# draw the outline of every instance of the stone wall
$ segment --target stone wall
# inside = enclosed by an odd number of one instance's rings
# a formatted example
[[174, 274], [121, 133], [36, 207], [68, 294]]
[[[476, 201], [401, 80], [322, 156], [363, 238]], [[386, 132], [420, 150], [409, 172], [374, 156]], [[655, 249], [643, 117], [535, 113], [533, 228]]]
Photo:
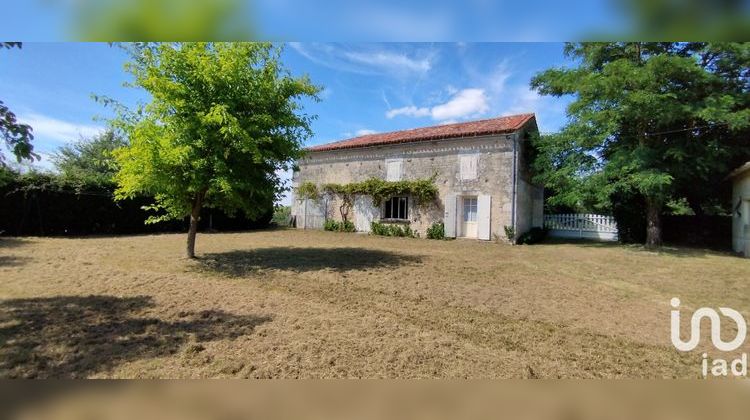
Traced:
[[[436, 176], [435, 183], [439, 191], [438, 199], [429, 205], [418, 207], [412, 198], [409, 204], [409, 218], [412, 226], [421, 236], [425, 236], [426, 229], [433, 223], [442, 221], [444, 216], [445, 200], [450, 194], [467, 195], [488, 195], [492, 196], [491, 213], [491, 235], [495, 234], [504, 239], [504, 225], [511, 225], [512, 200], [513, 135], [497, 135], [471, 138], [452, 139], [319, 152], [311, 152], [308, 157], [299, 162], [299, 172], [295, 174], [293, 186], [309, 180], [319, 186], [327, 183], [338, 183], [343, 184], [363, 181], [370, 178], [386, 179], [386, 161], [392, 159], [403, 159], [402, 179], [423, 179]], [[478, 153], [477, 178], [470, 180], [460, 180], [460, 156], [467, 153]], [[335, 220], [341, 220], [337, 203], [333, 203], [329, 213]], [[523, 219], [534, 219], [531, 208], [525, 209]], [[518, 193], [530, 195], [535, 187], [529, 187]]]

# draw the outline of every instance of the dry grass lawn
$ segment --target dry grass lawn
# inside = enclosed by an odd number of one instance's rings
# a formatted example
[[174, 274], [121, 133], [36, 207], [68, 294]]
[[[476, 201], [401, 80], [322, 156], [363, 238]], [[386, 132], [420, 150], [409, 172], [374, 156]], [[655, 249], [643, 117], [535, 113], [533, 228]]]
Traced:
[[597, 244], [549, 244], [516, 247], [470, 241], [434, 241], [311, 231], [278, 230], [247, 233], [198, 235], [198, 261], [182, 260], [184, 235], [165, 235], [68, 239], [46, 238], [0, 238], [0, 377], [251, 377], [256, 378], [369, 377], [699, 377], [700, 353], [684, 355], [674, 350], [669, 341], [669, 299], [680, 296], [685, 312], [700, 306], [727, 306], [750, 314], [750, 260], [700, 250], [670, 249], [655, 254], [635, 247]]

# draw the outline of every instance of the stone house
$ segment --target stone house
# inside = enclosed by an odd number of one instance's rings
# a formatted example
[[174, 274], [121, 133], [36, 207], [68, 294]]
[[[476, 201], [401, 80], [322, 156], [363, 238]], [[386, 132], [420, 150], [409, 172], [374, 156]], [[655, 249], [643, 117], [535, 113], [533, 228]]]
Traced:
[[[529, 138], [538, 131], [534, 114], [522, 114], [475, 121], [367, 135], [308, 148], [306, 157], [299, 161], [292, 180], [293, 192], [304, 182], [311, 182], [320, 187], [327, 183], [345, 184], [375, 178], [391, 181], [425, 179], [433, 178], [440, 195], [434, 202], [419, 206], [411, 196], [389, 197], [377, 206], [369, 196], [356, 196], [349, 220], [353, 221], [357, 231], [368, 232], [372, 221], [407, 224], [422, 238], [433, 223], [444, 221], [446, 236], [483, 239], [506, 238], [505, 226], [513, 226], [517, 236], [543, 224], [543, 188], [532, 183], [527, 158]], [[336, 197], [324, 196], [313, 199], [292, 196], [292, 213], [298, 228], [321, 228], [324, 220], [331, 218], [340, 221], [339, 206]]]
[[733, 182], [733, 194], [732, 198], [733, 216], [733, 235], [732, 242], [734, 251], [750, 258], [750, 163], [749, 161], [729, 175]]

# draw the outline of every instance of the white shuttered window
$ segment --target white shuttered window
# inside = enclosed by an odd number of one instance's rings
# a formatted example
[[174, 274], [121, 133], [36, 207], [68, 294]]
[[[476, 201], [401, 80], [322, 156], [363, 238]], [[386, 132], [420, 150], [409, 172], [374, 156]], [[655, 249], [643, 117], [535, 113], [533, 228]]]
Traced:
[[399, 181], [402, 179], [403, 163], [403, 159], [390, 159], [386, 161], [386, 181]]
[[461, 180], [472, 180], [477, 178], [478, 167], [478, 163], [479, 153], [473, 153], [471, 154], [463, 154], [459, 155], [459, 163], [460, 167], [459, 170]]

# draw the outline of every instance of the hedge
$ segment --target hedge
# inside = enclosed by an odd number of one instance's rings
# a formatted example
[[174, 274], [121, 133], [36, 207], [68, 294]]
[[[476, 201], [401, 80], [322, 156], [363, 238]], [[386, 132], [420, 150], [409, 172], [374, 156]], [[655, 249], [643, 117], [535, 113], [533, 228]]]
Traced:
[[[153, 203], [153, 199], [141, 198], [116, 202], [112, 200], [112, 192], [106, 188], [97, 187], [80, 190], [65, 186], [41, 189], [29, 188], [26, 183], [15, 181], [0, 187], [0, 234], [16, 236], [37, 236], [112, 234], [129, 234], [171, 232], [186, 232], [188, 227], [188, 219], [150, 224], [144, 223], [149, 215], [142, 207]], [[273, 203], [269, 203], [267, 212], [260, 218], [253, 220], [240, 215], [232, 218], [217, 209], [204, 209], [201, 214], [200, 230], [232, 231], [267, 227], [273, 215]]]

